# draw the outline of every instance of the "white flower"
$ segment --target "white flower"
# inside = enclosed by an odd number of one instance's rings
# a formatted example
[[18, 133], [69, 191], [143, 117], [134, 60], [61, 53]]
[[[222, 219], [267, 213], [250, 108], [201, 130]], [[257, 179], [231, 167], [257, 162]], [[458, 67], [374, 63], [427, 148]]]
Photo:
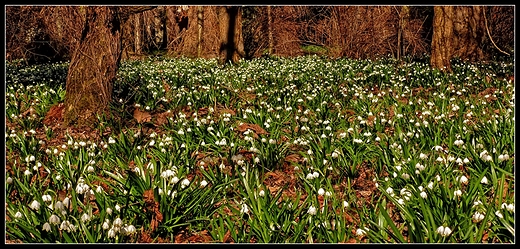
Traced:
[[488, 180], [485, 175], [481, 180], [481, 183], [484, 184], [488, 184]]
[[476, 211], [472, 217], [474, 222], [479, 222], [483, 220], [485, 216], [485, 215], [477, 211], [477, 213]]
[[318, 191], [318, 195], [323, 196], [325, 194], [325, 190], [322, 188], [321, 187]]
[[190, 182], [187, 178], [185, 179], [181, 182], [181, 188], [183, 188], [187, 187], [190, 183]]
[[460, 183], [464, 184], [468, 183], [468, 178], [463, 175], [463, 176], [460, 177], [459, 180]]
[[52, 197], [51, 196], [47, 194], [48, 195], [44, 195], [43, 194], [42, 199], [44, 202], [48, 202], [52, 201]]
[[313, 206], [310, 206], [307, 212], [307, 213], [311, 215], [315, 215], [317, 213], [317, 209]]
[[49, 223], [54, 225], [58, 225], [61, 222], [59, 217], [57, 215], [53, 214], [49, 217]]
[[264, 190], [260, 190], [259, 195], [259, 196], [263, 197], [265, 195], [265, 191]]
[[108, 141], [109, 144], [113, 144], [117, 142], [116, 141], [114, 138], [110, 137]]
[[116, 233], [112, 227], [108, 232], [107, 236], [110, 238], [114, 238], [116, 235]]
[[23, 217], [22, 213], [18, 211], [17, 211], [14, 216], [16, 219], [19, 219]]
[[34, 210], [38, 211], [40, 207], [40, 203], [38, 201], [34, 200], [33, 201], [30, 205], [30, 208]]
[[116, 203], [115, 207], [116, 211], [120, 211], [121, 208], [118, 203], [117, 205]]
[[241, 207], [240, 213], [242, 214], [247, 213], [249, 213], [249, 210], [247, 204], [243, 203]]
[[126, 234], [132, 234], [136, 233], [136, 229], [135, 226], [131, 225], [129, 225], [124, 228], [124, 229], [126, 232]]
[[347, 201], [343, 201], [343, 207], [346, 208], [350, 205], [349, 204]]
[[393, 194], [393, 189], [390, 187], [389, 186], [386, 190], [387, 193], [391, 195]]
[[204, 180], [200, 182], [200, 186], [203, 187], [207, 186], [208, 182], [205, 180]]
[[33, 173], [29, 170], [27, 168], [24, 172], [24, 175], [28, 176], [32, 174]]
[[503, 215], [502, 214], [498, 209], [495, 213], [496, 216], [500, 218], [503, 218]]
[[110, 215], [111, 213], [112, 215], [112, 211], [113, 212], [111, 208], [107, 208], [106, 211], [106, 213]]
[[12, 184], [13, 180], [11, 177], [9, 177], [6, 179], [6, 183], [8, 184]]
[[109, 220], [107, 219], [105, 219], [104, 223], [102, 225], [103, 230], [106, 230], [110, 228]]
[[462, 195], [462, 191], [460, 190], [455, 190], [454, 193], [455, 198], [456, 197], [460, 197]]
[[43, 231], [49, 232], [51, 231], [51, 227], [49, 223], [46, 222], [46, 224], [45, 222], [42, 228]]
[[362, 236], [366, 235], [366, 231], [364, 229], [358, 228], [356, 231], [356, 235], [358, 236]]
[[116, 227], [121, 227], [122, 225], [122, 221], [119, 217], [117, 218], [113, 221], [113, 226]]
[[450, 231], [452, 230], [448, 227], [441, 226], [437, 228], [436, 232], [440, 234], [441, 236], [445, 237], [450, 235], [452, 231]]
[[90, 221], [91, 218], [90, 215], [89, 215], [86, 213], [85, 213], [81, 216], [81, 220], [82, 222], [86, 222]]
[[420, 195], [423, 199], [427, 198], [427, 193], [423, 191], [420, 193]]

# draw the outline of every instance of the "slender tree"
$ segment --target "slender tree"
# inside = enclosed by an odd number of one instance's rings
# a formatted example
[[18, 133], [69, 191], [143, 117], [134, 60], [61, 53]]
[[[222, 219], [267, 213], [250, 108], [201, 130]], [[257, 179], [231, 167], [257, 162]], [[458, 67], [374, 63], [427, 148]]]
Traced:
[[95, 124], [99, 115], [108, 114], [109, 108], [109, 104], [112, 98], [112, 88], [120, 62], [122, 51], [122, 23], [133, 14], [155, 8], [152, 6], [78, 6], [84, 10], [80, 12], [85, 15], [82, 32], [81, 36], [72, 55], [68, 72], [66, 84], [66, 91], [64, 117], [64, 125], [80, 127], [91, 126]]

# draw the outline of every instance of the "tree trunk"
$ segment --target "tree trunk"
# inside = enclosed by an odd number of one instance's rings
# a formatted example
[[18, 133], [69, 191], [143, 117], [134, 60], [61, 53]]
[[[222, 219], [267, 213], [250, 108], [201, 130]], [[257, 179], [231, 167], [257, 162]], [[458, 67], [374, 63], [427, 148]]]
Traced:
[[272, 14], [271, 7], [269, 4], [267, 7], [266, 5], [267, 11], [267, 25], [268, 43], [268, 54], [271, 55], [273, 54], [274, 42], [273, 38], [272, 21]]
[[481, 47], [485, 38], [485, 25], [483, 17], [483, 6], [435, 6], [434, 11], [433, 30], [431, 60], [431, 67], [451, 72], [452, 71], [450, 62], [453, 57], [458, 57], [462, 59], [466, 59], [472, 61], [476, 61], [484, 59], [485, 55]]
[[64, 126], [71, 126], [82, 127], [95, 125], [98, 121], [97, 117], [101, 115], [109, 113], [109, 106], [112, 96], [113, 83], [116, 77], [117, 72], [122, 52], [122, 48], [121, 25], [131, 14], [153, 8], [148, 6], [127, 7], [107, 6], [87, 6], [82, 8], [86, 8], [82, 33], [75, 50], [72, 55], [67, 77], [64, 117]]
[[471, 61], [478, 61], [485, 58], [484, 53], [481, 47], [486, 37], [485, 23], [484, 18], [484, 6], [455, 6], [455, 15], [453, 35], [454, 35], [454, 56]]
[[202, 41], [203, 27], [203, 23], [204, 15], [203, 6], [198, 6], [197, 9], [197, 26], [198, 30], [197, 43], [197, 57], [199, 57], [200, 58], [202, 54]]
[[244, 52], [244, 48], [242, 32], [242, 26], [241, 7], [237, 6], [220, 6], [217, 11], [220, 35], [219, 62], [222, 65], [230, 61], [233, 63], [237, 63], [245, 54]]
[[451, 71], [451, 65], [450, 61], [453, 55], [453, 28], [454, 6], [434, 6], [433, 29], [433, 33], [431, 51], [431, 56], [430, 63], [432, 68], [436, 68], [442, 70]]
[[134, 44], [134, 52], [137, 56], [138, 55], [142, 54], [142, 29], [141, 18], [143, 18], [139, 15], [134, 15], [134, 30], [135, 34], [134, 39], [135, 39]]

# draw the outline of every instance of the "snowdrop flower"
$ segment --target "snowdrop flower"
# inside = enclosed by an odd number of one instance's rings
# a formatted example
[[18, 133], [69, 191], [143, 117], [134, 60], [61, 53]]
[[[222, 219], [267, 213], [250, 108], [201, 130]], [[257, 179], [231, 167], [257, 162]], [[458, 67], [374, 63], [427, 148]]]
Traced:
[[34, 200], [33, 201], [32, 203], [31, 201], [30, 208], [37, 211], [38, 211], [40, 207], [40, 203], [38, 201]]
[[366, 233], [366, 230], [359, 228], [356, 230], [356, 235], [358, 236], [362, 236], [366, 235], [367, 231]]
[[113, 221], [113, 226], [116, 227], [121, 227], [122, 225], [122, 221], [119, 217], [117, 218]]
[[506, 161], [509, 159], [509, 155], [507, 154], [502, 154], [498, 156], [498, 158], [499, 162]]
[[43, 231], [50, 232], [51, 231], [51, 227], [49, 223], [46, 222], [43, 226], [42, 229]]
[[200, 182], [200, 186], [203, 187], [207, 186], [208, 182], [205, 180], [204, 180]]
[[18, 211], [17, 211], [14, 216], [16, 219], [19, 219], [23, 217], [22, 213]]
[[343, 201], [343, 207], [346, 208], [350, 205], [349, 204], [347, 201]]
[[116, 235], [116, 233], [113, 228], [109, 228], [111, 229], [109, 230], [107, 236], [110, 238], [114, 238]]
[[126, 226], [123, 228], [124, 232], [124, 234], [129, 235], [136, 233], [136, 229], [135, 226], [131, 225], [127, 225], [129, 226]]
[[480, 183], [484, 184], [488, 184], [488, 180], [485, 175], [481, 180]]
[[315, 215], [317, 213], [317, 209], [313, 206], [310, 206], [307, 212], [307, 213], [311, 215]]
[[460, 190], [455, 190], [454, 193], [455, 198], [456, 197], [460, 197], [462, 195], [462, 191]]
[[27, 176], [32, 175], [32, 172], [29, 170], [27, 168], [24, 172], [24, 175]]
[[48, 202], [52, 201], [52, 197], [51, 196], [47, 194], [48, 195], [44, 195], [43, 194], [42, 199], [44, 202]]
[[263, 197], [265, 195], [265, 191], [264, 190], [260, 190], [259, 195], [259, 196]]
[[363, 140], [354, 138], [353, 141], [355, 143], [363, 143]]
[[241, 214], [248, 213], [249, 213], [249, 210], [247, 204], [243, 203], [240, 211]]
[[111, 144], [117, 143], [116, 142], [116, 140], [114, 138], [110, 137], [109, 138], [108, 143]]
[[74, 225], [69, 222], [69, 221], [66, 220], [61, 223], [60, 228], [62, 230], [64, 230], [68, 232], [75, 231], [76, 229]]
[[185, 179], [181, 182], [181, 188], [183, 188], [187, 187], [190, 183], [190, 182], [187, 178]]
[[514, 212], [514, 204], [512, 204], [502, 203], [501, 208], [504, 209], [505, 209], [511, 212]]
[[321, 187], [318, 191], [318, 195], [323, 196], [325, 194], [325, 190], [322, 188]]
[[446, 237], [450, 235], [452, 231], [450, 231], [452, 230], [448, 227], [441, 226], [437, 228], [436, 232], [441, 235], [441, 236]]
[[454, 145], [459, 146], [461, 146], [465, 143], [461, 140], [455, 140], [454, 143]]
[[107, 219], [105, 219], [104, 223], [102, 225], [103, 230], [106, 230], [110, 228], [109, 220]]
[[111, 208], [107, 208], [106, 211], [107, 214], [111, 215], [113, 211], [112, 210]]
[[6, 183], [8, 184], [12, 184], [13, 180], [11, 177], [9, 177], [6, 179]]
[[426, 199], [427, 197], [427, 193], [423, 191], [421, 191], [420, 194], [421, 198]]
[[393, 195], [393, 189], [390, 187], [389, 186], [386, 190], [387, 193], [391, 195]]
[[89, 215], [86, 213], [84, 213], [81, 217], [81, 221], [85, 223], [86, 222], [90, 221], [91, 218], [90, 215]]
[[477, 223], [483, 220], [485, 216], [485, 215], [477, 211], [476, 211], [472, 217], [473, 221]]
[[59, 217], [57, 215], [53, 214], [49, 217], [49, 223], [54, 225], [58, 225], [61, 222]]
[[458, 177], [459, 182], [463, 184], [467, 184], [468, 182], [467, 176], [466, 178], [464, 175], [460, 177]]

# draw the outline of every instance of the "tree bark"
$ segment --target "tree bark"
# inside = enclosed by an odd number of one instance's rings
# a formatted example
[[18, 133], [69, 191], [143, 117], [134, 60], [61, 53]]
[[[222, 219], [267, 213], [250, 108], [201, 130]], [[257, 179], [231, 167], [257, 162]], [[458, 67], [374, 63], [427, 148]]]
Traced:
[[98, 116], [109, 113], [109, 104], [112, 98], [113, 81], [115, 80], [122, 53], [122, 32], [121, 27], [123, 22], [132, 14], [154, 8], [150, 6], [118, 7], [116, 6], [83, 6], [79, 8], [86, 8], [84, 12], [85, 15], [82, 34], [72, 55], [67, 77], [64, 117], [64, 126], [91, 127], [96, 124], [98, 120]]
[[273, 54], [274, 47], [274, 43], [272, 25], [272, 14], [271, 7], [269, 4], [267, 7], [266, 5], [267, 11], [267, 25], [268, 43], [268, 54], [271, 55]]
[[197, 26], [198, 30], [197, 41], [197, 57], [199, 57], [200, 58], [202, 54], [202, 43], [203, 25], [204, 15], [203, 6], [198, 6], [197, 9]]
[[483, 17], [483, 6], [434, 6], [434, 12], [432, 46], [430, 63], [432, 68], [436, 68], [445, 71], [452, 72], [451, 59], [455, 57], [471, 61], [475, 61], [484, 59], [485, 55], [481, 47], [485, 38], [485, 25]]
[[240, 59], [245, 56], [242, 32], [242, 17], [241, 7], [237, 6], [220, 6], [217, 11], [220, 34], [219, 63], [223, 65], [230, 61], [233, 63], [237, 63]]

